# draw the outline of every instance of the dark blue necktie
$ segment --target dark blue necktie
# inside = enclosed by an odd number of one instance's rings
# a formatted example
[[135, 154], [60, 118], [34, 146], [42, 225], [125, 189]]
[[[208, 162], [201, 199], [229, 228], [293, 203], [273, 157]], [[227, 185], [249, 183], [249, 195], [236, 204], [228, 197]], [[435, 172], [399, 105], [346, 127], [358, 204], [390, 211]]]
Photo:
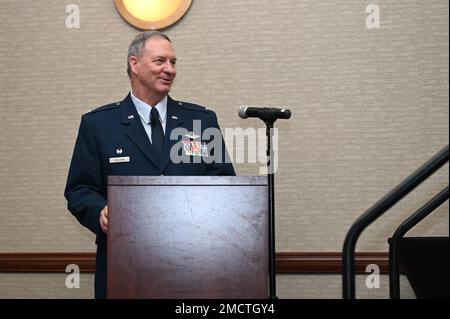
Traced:
[[158, 110], [154, 107], [151, 108], [150, 120], [152, 136], [151, 135], [152, 140], [152, 144], [153, 150], [157, 156], [158, 160], [159, 160], [158, 164], [160, 165], [160, 163], [162, 158], [164, 146], [164, 132], [161, 123], [159, 119], [159, 115]]

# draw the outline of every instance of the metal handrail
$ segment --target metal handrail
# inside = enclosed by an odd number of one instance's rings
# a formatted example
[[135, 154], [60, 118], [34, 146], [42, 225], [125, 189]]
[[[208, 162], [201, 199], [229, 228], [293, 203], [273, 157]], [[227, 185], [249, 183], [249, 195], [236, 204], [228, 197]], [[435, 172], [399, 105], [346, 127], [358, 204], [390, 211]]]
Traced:
[[391, 239], [389, 247], [389, 269], [390, 299], [400, 299], [400, 274], [398, 256], [400, 239], [412, 228], [431, 213], [442, 204], [449, 199], [449, 188], [448, 186], [429, 201], [401, 224], [394, 233]]
[[355, 251], [356, 243], [363, 230], [415, 188], [427, 178], [449, 161], [449, 146], [447, 145], [434, 156], [377, 202], [355, 221], [348, 232], [345, 239], [343, 247], [343, 299], [355, 299]]

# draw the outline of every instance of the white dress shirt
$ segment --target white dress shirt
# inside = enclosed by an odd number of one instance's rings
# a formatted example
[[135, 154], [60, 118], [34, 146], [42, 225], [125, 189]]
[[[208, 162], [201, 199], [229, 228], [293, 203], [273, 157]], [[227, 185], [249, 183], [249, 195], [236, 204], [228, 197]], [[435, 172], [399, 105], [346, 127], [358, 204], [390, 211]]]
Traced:
[[134, 96], [133, 92], [129, 92], [131, 93], [131, 98], [135, 106], [140, 117], [142, 123], [151, 143], [152, 141], [151, 136], [150, 113], [152, 107], [156, 107], [159, 113], [159, 119], [161, 123], [164, 133], [165, 133], [166, 124], [167, 110], [167, 102], [168, 100], [167, 95], [155, 106], [151, 106]]

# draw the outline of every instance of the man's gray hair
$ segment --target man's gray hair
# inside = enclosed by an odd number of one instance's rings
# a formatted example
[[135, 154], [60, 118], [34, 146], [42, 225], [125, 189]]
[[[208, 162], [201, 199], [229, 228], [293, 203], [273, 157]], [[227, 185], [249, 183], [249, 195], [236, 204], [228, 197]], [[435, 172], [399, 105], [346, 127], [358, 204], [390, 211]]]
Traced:
[[146, 31], [137, 35], [133, 41], [131, 42], [128, 50], [127, 63], [127, 72], [129, 77], [131, 77], [131, 67], [129, 61], [130, 57], [133, 56], [141, 56], [143, 53], [146, 41], [151, 38], [154, 37], [160, 37], [165, 39], [171, 43], [171, 41], [169, 37], [165, 34], [159, 31]]

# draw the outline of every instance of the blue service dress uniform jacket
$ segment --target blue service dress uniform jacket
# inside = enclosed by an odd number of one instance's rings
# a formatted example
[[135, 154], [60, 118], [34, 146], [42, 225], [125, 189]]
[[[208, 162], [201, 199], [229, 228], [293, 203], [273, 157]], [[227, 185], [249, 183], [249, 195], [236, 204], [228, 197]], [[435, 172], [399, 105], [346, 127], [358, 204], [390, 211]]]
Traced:
[[[210, 163], [202, 162], [180, 163], [176, 164], [170, 160], [169, 151], [182, 137], [177, 140], [170, 140], [170, 133], [177, 128], [183, 128], [190, 132], [194, 130], [194, 120], [200, 121], [202, 131], [208, 128], [219, 128], [216, 116], [214, 112], [198, 105], [182, 102], [177, 102], [168, 96], [167, 113], [163, 159], [159, 162], [156, 157], [130, 94], [123, 101], [104, 106], [87, 113], [82, 116], [78, 134], [71, 162], [66, 186], [64, 194], [68, 202], [68, 208], [81, 224], [91, 230], [96, 236], [97, 251], [96, 255], [95, 298], [106, 298], [106, 236], [101, 229], [99, 222], [100, 211], [107, 205], [107, 177], [115, 175], [130, 176], [153, 176], [166, 175], [179, 176], [202, 175], [236, 175], [233, 166], [229, 161], [222, 136], [220, 136], [222, 149], [221, 161]], [[119, 157], [128, 158], [130, 161], [110, 163], [110, 159]]]

